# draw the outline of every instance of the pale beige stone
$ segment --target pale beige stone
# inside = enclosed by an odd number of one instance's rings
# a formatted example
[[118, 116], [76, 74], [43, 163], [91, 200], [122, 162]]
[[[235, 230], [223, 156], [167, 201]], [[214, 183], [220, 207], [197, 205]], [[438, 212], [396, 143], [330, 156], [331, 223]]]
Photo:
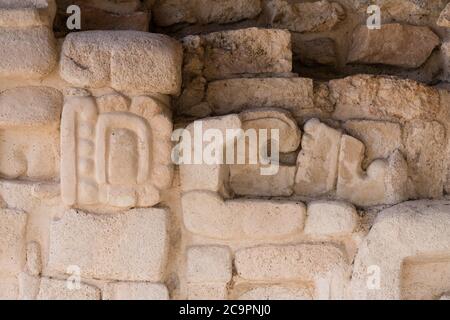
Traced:
[[352, 136], [363, 142], [366, 148], [365, 157], [363, 165], [365, 167], [377, 159], [383, 159], [387, 158], [396, 150], [403, 150], [402, 141], [402, 129], [400, 125], [396, 123], [365, 120], [354, 120], [345, 122], [343, 128]]
[[218, 246], [195, 246], [187, 249], [187, 255], [186, 260], [187, 269], [186, 273], [187, 281], [191, 283], [226, 283], [230, 281], [232, 277], [232, 261], [231, 252], [228, 247]]
[[226, 300], [228, 295], [227, 284], [225, 283], [204, 283], [200, 284], [194, 283], [189, 283], [187, 287], [187, 300]]
[[41, 278], [39, 291], [37, 296], [37, 300], [100, 300], [101, 296], [101, 293], [99, 289], [89, 285], [81, 283], [79, 288], [69, 289], [68, 285], [66, 280], [62, 280], [47, 278]]
[[441, 51], [443, 56], [444, 64], [444, 69], [445, 73], [444, 75], [446, 80], [449, 81], [450, 79], [450, 41], [447, 41], [443, 43], [441, 47]]
[[89, 31], [85, 32], [70, 33], [65, 39], [62, 50], [60, 73], [63, 79], [75, 86], [95, 88], [110, 86], [115, 89], [120, 90], [141, 91], [165, 94], [179, 94], [181, 87], [181, 77], [182, 49], [180, 44], [167, 36], [135, 31]]
[[339, 151], [342, 134], [341, 132], [322, 123], [317, 119], [312, 119], [305, 124], [304, 129], [304, 133], [302, 141], [302, 148], [298, 156], [297, 163], [297, 171], [295, 181], [295, 193], [308, 196], [317, 196], [331, 192], [335, 187], [337, 179], [337, 175]]
[[441, 27], [443, 27], [450, 28], [450, 4], [447, 4], [447, 5], [443, 11], [441, 13], [437, 22], [437, 25]]
[[305, 286], [303, 287], [287, 287], [279, 285], [272, 285], [268, 286], [264, 286], [253, 288], [247, 291], [239, 296], [239, 300], [312, 300], [313, 298], [311, 291], [311, 289]]
[[370, 30], [366, 25], [360, 26], [353, 33], [352, 44], [347, 61], [351, 63], [382, 64], [391, 65], [406, 68], [416, 68], [421, 66], [427, 59], [433, 50], [440, 42], [439, 38], [430, 28], [426, 27], [396, 24], [383, 24], [381, 29]]
[[155, 23], [160, 26], [169, 26], [174, 24], [186, 22], [189, 23], [198, 23], [202, 24], [215, 23], [223, 24], [227, 23], [236, 22], [241, 20], [255, 18], [261, 11], [261, 0], [163, 0], [156, 3], [153, 9]]
[[447, 165], [446, 158], [446, 148], [448, 143], [448, 139], [445, 127], [437, 121], [432, 122], [428, 121], [415, 120], [407, 124], [404, 130], [404, 136], [406, 157], [410, 172], [410, 177], [414, 185], [415, 197], [422, 198], [438, 198], [442, 197], [444, 189], [444, 184], [446, 180]]
[[291, 112], [294, 117], [299, 117], [309, 110], [314, 109], [313, 94], [313, 80], [304, 78], [245, 78], [243, 79], [234, 79], [215, 81], [208, 84], [207, 96], [207, 100], [214, 113], [221, 115], [233, 112], [240, 112], [247, 109], [268, 107], [285, 109]]
[[26, 266], [27, 271], [30, 275], [37, 276], [41, 274], [42, 270], [42, 264], [41, 249], [39, 243], [33, 241], [28, 243], [27, 242], [26, 251], [26, 259], [27, 263]]
[[360, 206], [370, 206], [384, 204], [395, 204], [407, 199], [407, 192], [406, 187], [408, 175], [408, 166], [402, 154], [398, 151], [394, 152], [387, 160], [377, 160], [373, 162], [368, 166], [366, 171], [363, 171], [362, 164], [365, 149], [364, 144], [352, 137], [344, 135], [341, 140], [341, 146], [339, 156], [339, 161], [338, 176], [336, 194], [341, 199], [349, 201], [354, 204]]
[[253, 28], [210, 33], [201, 37], [202, 42], [205, 49], [204, 58], [204, 74], [206, 78], [211, 80], [218, 79], [231, 78], [241, 74], [276, 73], [291, 72], [292, 67], [291, 37], [289, 32], [285, 30]]
[[17, 300], [19, 296], [19, 287], [17, 281], [17, 279], [13, 278], [5, 278], [1, 277], [0, 280], [0, 299], [3, 300]]
[[[434, 0], [430, 1], [422, 0], [375, 0], [370, 3], [380, 6], [383, 21], [396, 21], [409, 23], [415, 25], [430, 25], [434, 24], [441, 11], [445, 6], [446, 0]], [[368, 5], [358, 0], [362, 5], [361, 9], [365, 11]]]
[[18, 299], [23, 300], [34, 300], [36, 299], [39, 292], [40, 286], [40, 282], [41, 278], [38, 276], [32, 275], [26, 272], [21, 272], [18, 277], [19, 289], [19, 294]]
[[339, 3], [325, 0], [301, 3], [293, 3], [282, 0], [272, 0], [268, 2], [268, 7], [271, 24], [277, 28], [288, 29], [295, 32], [320, 32], [332, 30], [339, 22], [345, 18], [345, 11]]
[[27, 221], [27, 214], [23, 212], [9, 209], [0, 209], [0, 275], [9, 275], [13, 276], [19, 273], [25, 264], [26, 258], [26, 249], [25, 236]]
[[335, 110], [332, 117], [338, 120], [354, 120], [359, 119], [363, 120], [390, 121], [409, 121], [415, 119], [434, 120], [441, 109], [439, 94], [437, 90], [411, 80], [385, 76], [357, 75], [341, 79], [329, 81], [330, 96], [335, 105]]
[[326, 278], [331, 275], [343, 278], [349, 276], [349, 267], [342, 251], [333, 245], [329, 244], [308, 244], [286, 245], [278, 246], [274, 245], [270, 245], [254, 247], [238, 250], [235, 255], [235, 265], [238, 275], [246, 280], [259, 281], [269, 280], [276, 281], [314, 281], [322, 278]]
[[348, 235], [354, 232], [358, 224], [358, 215], [354, 206], [343, 202], [325, 201], [317, 201], [309, 204], [308, 203], [307, 216], [304, 233], [315, 236], [333, 236]]
[[169, 300], [169, 293], [167, 288], [165, 285], [157, 283], [135, 282], [117, 282], [113, 283], [110, 283], [105, 286], [102, 292], [102, 299], [105, 300]]
[[204, 142], [200, 143], [195, 141], [195, 129], [197, 124], [199, 129], [197, 135], [203, 136], [206, 130], [211, 129], [218, 129], [222, 134], [224, 144], [224, 148], [232, 144], [234, 140], [227, 136], [226, 130], [237, 130], [242, 129], [242, 122], [238, 115], [230, 115], [221, 117], [203, 119], [188, 125], [186, 129], [190, 134], [191, 158], [189, 163], [184, 163], [180, 165], [180, 171], [181, 187], [184, 192], [196, 190], [205, 190], [217, 192], [224, 196], [229, 195], [229, 189], [228, 185], [229, 177], [229, 170], [228, 166], [221, 164], [206, 164], [200, 159], [196, 159], [195, 153], [203, 158]]
[[450, 293], [449, 293], [442, 295], [440, 299], [438, 300], [444, 300], [442, 301], [446, 300], [444, 301], [450, 301]]
[[[369, 234], [359, 249], [355, 262], [352, 280], [354, 299], [401, 299], [405, 293], [402, 289], [402, 276], [405, 264], [412, 259], [429, 261], [430, 265], [426, 267], [425, 280], [432, 285], [441, 282], [439, 286], [448, 286], [449, 282], [445, 282], [445, 269], [433, 267], [433, 263], [437, 263], [447, 256], [447, 271], [450, 254], [450, 235], [448, 231], [450, 227], [450, 205], [448, 201], [417, 201], [400, 204], [385, 210], [379, 214]], [[366, 283], [374, 278], [369, 278], [378, 267], [380, 271], [380, 290], [370, 290]], [[408, 281], [415, 280], [419, 283], [420, 278], [412, 278]], [[441, 293], [448, 292], [449, 288]], [[372, 265], [376, 268], [369, 269]], [[420, 289], [419, 284], [415, 289]]]
[[53, 221], [50, 226], [50, 242], [48, 268], [53, 271], [65, 273], [68, 266], [73, 265], [79, 266], [84, 277], [109, 280], [136, 281], [160, 281], [163, 275], [167, 258], [168, 244], [168, 221], [167, 212], [162, 209], [136, 209], [128, 212], [111, 215], [94, 215], [72, 210], [67, 211], [59, 221]]
[[269, 238], [281, 238], [301, 232], [303, 230], [306, 211], [304, 204], [296, 202], [269, 200], [251, 200], [241, 199], [225, 201], [215, 193], [206, 192], [191, 192], [187, 193], [182, 196], [182, 204], [184, 225], [190, 232], [210, 238], [227, 240], [238, 239], [246, 239], [261, 240]]
[[161, 191], [170, 187], [173, 170], [171, 159], [171, 144], [172, 124], [166, 104], [148, 96], [135, 96], [128, 100], [117, 93], [106, 96], [95, 97], [87, 96], [73, 96], [66, 99], [62, 116], [61, 133], [61, 186], [63, 202], [71, 206], [97, 206], [101, 204], [122, 208], [143, 207], [153, 206], [161, 201]]

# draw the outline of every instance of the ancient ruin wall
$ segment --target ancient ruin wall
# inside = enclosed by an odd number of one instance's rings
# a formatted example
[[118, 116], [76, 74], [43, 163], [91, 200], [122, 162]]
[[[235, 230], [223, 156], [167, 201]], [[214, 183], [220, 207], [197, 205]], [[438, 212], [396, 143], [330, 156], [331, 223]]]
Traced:
[[[450, 299], [450, 168], [449, 164], [450, 104], [450, 5], [448, 0], [327, 0], [313, 1], [279, 0], [0, 0], [0, 299]], [[201, 135], [208, 129], [279, 130], [279, 169], [275, 175], [261, 175], [265, 163], [246, 164], [173, 163], [173, 134], [178, 128], [194, 134], [201, 120]], [[372, 4], [381, 9], [381, 28], [369, 30], [367, 7]], [[68, 7], [74, 4], [81, 9], [81, 30], [70, 30]], [[224, 149], [235, 142], [224, 139], [219, 147]], [[197, 141], [184, 136], [194, 151]]]

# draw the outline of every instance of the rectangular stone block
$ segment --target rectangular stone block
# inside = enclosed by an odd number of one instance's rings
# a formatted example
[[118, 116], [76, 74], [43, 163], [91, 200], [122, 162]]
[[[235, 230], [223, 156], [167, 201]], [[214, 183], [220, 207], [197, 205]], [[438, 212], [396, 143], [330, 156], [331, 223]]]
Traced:
[[321, 201], [311, 202], [308, 206], [307, 217], [305, 228], [305, 234], [316, 236], [326, 235], [327, 236], [338, 236], [351, 234], [356, 229], [358, 222], [358, 215], [354, 206], [343, 202]]
[[66, 273], [68, 266], [75, 265], [79, 267], [84, 277], [109, 280], [134, 281], [148, 281], [157, 282], [161, 280], [165, 268], [168, 247], [167, 220], [167, 212], [162, 209], [138, 209], [112, 215], [95, 215], [73, 210], [67, 211], [61, 219], [50, 223], [50, 240], [48, 269], [57, 272]]
[[194, 283], [189, 283], [187, 290], [187, 299], [190, 300], [227, 300], [228, 296], [227, 284], [223, 283], [204, 283], [200, 284]]
[[232, 261], [231, 252], [228, 247], [212, 246], [197, 246], [195, 247], [191, 247], [187, 249], [187, 281], [193, 283], [212, 283], [210, 282], [228, 283], [232, 277]]
[[289, 32], [284, 30], [268, 29], [251, 28], [245, 29], [211, 33], [200, 37], [204, 50], [204, 76], [208, 79], [212, 80], [217, 79], [232, 78], [242, 74], [275, 73], [282, 73], [291, 72], [292, 67], [291, 37]]
[[164, 94], [178, 94], [181, 88], [182, 47], [178, 42], [164, 35], [133, 31], [88, 31], [84, 32], [70, 33], [66, 38], [62, 48], [60, 73], [63, 79], [75, 86], [97, 88], [109, 86], [117, 90], [141, 91]]
[[95, 287], [83, 283], [79, 284], [79, 288], [74, 288], [70, 289], [67, 284], [67, 280], [62, 280], [47, 278], [45, 277], [40, 279], [40, 286], [38, 294], [36, 298], [38, 300], [101, 300], [101, 293], [99, 289]]
[[235, 112], [240, 112], [247, 109], [272, 107], [284, 109], [290, 111], [294, 117], [300, 117], [306, 112], [311, 112], [314, 108], [313, 82], [312, 79], [300, 78], [246, 78], [242, 79], [234, 79], [215, 81], [208, 84], [207, 95], [207, 101], [214, 112], [220, 115]]
[[13, 276], [19, 273], [25, 264], [26, 248], [25, 242], [26, 242], [25, 236], [27, 220], [27, 216], [24, 212], [7, 209], [0, 209], [0, 275], [9, 275]]
[[169, 293], [166, 286], [162, 284], [155, 283], [141, 282], [118, 282], [114, 283], [110, 283], [106, 285], [103, 290], [102, 295], [103, 300], [169, 300]]

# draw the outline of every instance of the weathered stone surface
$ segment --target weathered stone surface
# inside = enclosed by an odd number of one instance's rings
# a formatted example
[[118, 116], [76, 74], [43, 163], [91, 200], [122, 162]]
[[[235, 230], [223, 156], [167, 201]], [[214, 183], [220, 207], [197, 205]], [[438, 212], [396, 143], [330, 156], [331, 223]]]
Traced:
[[270, 107], [284, 109], [290, 111], [294, 117], [300, 117], [310, 109], [314, 109], [313, 94], [313, 83], [311, 79], [301, 78], [248, 78], [244, 79], [232, 79], [212, 82], [208, 84], [207, 96], [207, 100], [214, 113], [221, 115], [233, 112], [240, 112], [247, 109]]
[[364, 156], [365, 149], [364, 144], [352, 137], [344, 135], [341, 140], [339, 156], [339, 162], [337, 186], [337, 196], [359, 206], [370, 206], [384, 204], [395, 204], [407, 199], [407, 190], [408, 166], [403, 156], [400, 152], [396, 151], [387, 160], [377, 160], [371, 163], [364, 172], [362, 168], [362, 163]]
[[212, 246], [195, 246], [187, 249], [187, 269], [186, 273], [187, 281], [191, 283], [228, 283], [232, 277], [232, 261], [231, 252], [228, 247]]
[[400, 125], [396, 123], [365, 120], [346, 121], [343, 128], [352, 136], [363, 142], [366, 148], [365, 156], [363, 166], [366, 167], [376, 159], [387, 159], [394, 151], [403, 149], [402, 144], [402, 130]]
[[446, 179], [447, 166], [446, 159], [446, 148], [448, 143], [448, 139], [445, 128], [443, 125], [436, 121], [431, 122], [427, 121], [416, 120], [407, 124], [404, 130], [404, 136], [406, 156], [410, 172], [410, 177], [414, 185], [415, 197], [422, 198], [438, 198], [442, 196]]
[[[377, 219], [369, 234], [361, 246], [357, 255], [352, 279], [353, 285], [354, 299], [401, 299], [403, 294], [401, 287], [403, 270], [406, 258], [423, 259], [431, 263], [439, 261], [444, 257], [450, 257], [450, 235], [448, 231], [450, 227], [450, 203], [446, 201], [417, 201], [413, 202], [407, 202], [387, 209], [378, 215]], [[368, 270], [369, 266], [377, 266], [382, 273], [380, 279], [380, 290], [370, 290], [367, 285]], [[433, 268], [432, 264], [427, 271], [428, 282], [443, 276], [439, 268]], [[442, 295], [450, 289], [441, 292]], [[442, 284], [449, 284], [441, 281]]]
[[236, 22], [241, 20], [255, 18], [261, 11], [261, 0], [190, 0], [163, 0], [156, 3], [153, 8], [155, 23], [160, 26], [168, 26], [179, 23], [198, 23], [202, 24], [215, 23], [223, 24], [227, 23]]
[[206, 78], [212, 80], [217, 79], [232, 78], [242, 74], [277, 73], [291, 72], [292, 68], [291, 37], [289, 32], [285, 30], [253, 28], [211, 33], [200, 37], [204, 48], [204, 74]]
[[308, 204], [306, 223], [304, 233], [317, 236], [325, 235], [332, 236], [347, 235], [352, 233], [356, 228], [358, 224], [358, 217], [357, 212], [354, 206], [343, 202], [323, 201], [318, 201]]
[[343, 278], [348, 276], [349, 269], [343, 252], [333, 245], [327, 244], [299, 244], [297, 245], [275, 246], [261, 246], [238, 250], [235, 255], [235, 265], [238, 275], [244, 279], [248, 280], [257, 281], [271, 280], [276, 281], [290, 281], [294, 280], [305, 281], [314, 281], [330, 275]]
[[[434, 24], [441, 11], [445, 6], [447, 0], [434, 0], [430, 1], [420, 0], [376, 0], [371, 2], [372, 4], [379, 5], [382, 13], [382, 21], [393, 21], [404, 22], [416, 25], [430, 25]], [[364, 12], [367, 7], [367, 3], [356, 1], [361, 3]]]
[[312, 2], [292, 3], [282, 0], [272, 0], [267, 4], [271, 19], [271, 24], [276, 27], [296, 32], [319, 32], [331, 30], [337, 23], [345, 18], [345, 11], [341, 5], [336, 2], [331, 2], [324, 0]]
[[444, 62], [444, 76], [447, 81], [450, 81], [450, 41], [446, 41], [441, 47], [441, 51], [443, 56]]
[[447, 5], [443, 11], [441, 13], [437, 22], [437, 25], [443, 27], [450, 28], [450, 4], [447, 4]]
[[139, 0], [57, 0], [58, 6], [61, 7], [67, 7], [75, 2], [79, 5], [88, 5], [92, 7], [113, 13], [118, 14], [125, 14], [134, 12], [139, 9], [141, 5]]
[[348, 62], [353, 63], [382, 64], [391, 65], [406, 68], [416, 68], [422, 65], [430, 55], [433, 50], [440, 42], [439, 37], [427, 27], [414, 26], [397, 24], [384, 24], [381, 29], [371, 30], [364, 25], [357, 28], [354, 32], [352, 42], [352, 46], [349, 53]]
[[72, 290], [68, 288], [66, 280], [61, 280], [46, 278], [41, 278], [39, 291], [37, 296], [37, 300], [100, 300], [101, 294], [99, 289], [89, 285], [85, 284], [79, 284], [81, 288], [75, 288]]
[[411, 80], [395, 78], [396, 77], [361, 75], [357, 75], [337, 80], [333, 80], [329, 82], [330, 96], [335, 105], [335, 111], [332, 116], [338, 120], [353, 120], [360, 119], [364, 120], [405, 121], [409, 121], [415, 119], [434, 120], [441, 109], [439, 94], [437, 90]]
[[162, 284], [155, 283], [137, 282], [117, 282], [115, 283], [110, 283], [105, 286], [102, 292], [102, 299], [105, 300], [169, 300], [169, 293], [166, 286]]
[[137, 209], [122, 214], [106, 215], [94, 215], [73, 210], [67, 211], [59, 221], [52, 221], [50, 228], [50, 242], [48, 268], [51, 270], [65, 273], [69, 265], [76, 265], [80, 267], [84, 277], [111, 280], [134, 281], [160, 281], [165, 267], [168, 247], [167, 220], [167, 212], [162, 209]]
[[4, 277], [0, 278], [0, 299], [3, 300], [17, 300], [19, 296], [19, 289], [18, 285], [17, 280], [16, 278], [2, 278]]
[[317, 196], [325, 194], [331, 191], [335, 188], [337, 177], [339, 151], [342, 134], [341, 132], [322, 123], [317, 119], [312, 119], [305, 124], [304, 129], [304, 135], [302, 141], [302, 149], [299, 154], [297, 161], [297, 172], [295, 180], [295, 193], [308, 196]]
[[269, 286], [264, 286], [253, 288], [239, 296], [239, 300], [312, 300], [313, 298], [311, 293], [311, 289], [307, 287], [286, 287], [278, 285], [273, 285]]
[[304, 64], [308, 66], [322, 65], [333, 66], [337, 65], [338, 61], [337, 53], [336, 44], [334, 40], [329, 38], [323, 38], [315, 39], [307, 41], [301, 39], [301, 37], [297, 34], [293, 34], [293, 52], [299, 55], [300, 61]]
[[39, 243], [32, 241], [34, 242], [31, 242], [27, 243], [26, 250], [26, 270], [30, 275], [37, 276], [41, 274], [42, 270], [42, 264], [41, 249]]
[[182, 47], [178, 42], [164, 35], [154, 34], [135, 31], [87, 31], [85, 32], [71, 33], [65, 39], [62, 50], [60, 74], [67, 81], [76, 86], [96, 88], [108, 86], [118, 90], [142, 91], [166, 94], [178, 94], [181, 88]]
[[190, 232], [211, 238], [218, 239], [249, 239], [260, 240], [270, 238], [282, 238], [302, 231], [303, 229], [306, 212], [305, 206], [301, 203], [295, 202], [268, 200], [244, 200], [246, 199], [225, 201], [214, 193], [208, 192], [189, 192], [182, 196], [183, 217], [185, 226]]
[[203, 284], [190, 283], [187, 289], [188, 291], [187, 296], [188, 300], [226, 300], [228, 295], [227, 288], [227, 284], [221, 283], [201, 283]]
[[0, 275], [9, 275], [13, 276], [19, 273], [25, 264], [26, 252], [25, 236], [27, 220], [27, 215], [23, 212], [7, 209], [0, 209]]

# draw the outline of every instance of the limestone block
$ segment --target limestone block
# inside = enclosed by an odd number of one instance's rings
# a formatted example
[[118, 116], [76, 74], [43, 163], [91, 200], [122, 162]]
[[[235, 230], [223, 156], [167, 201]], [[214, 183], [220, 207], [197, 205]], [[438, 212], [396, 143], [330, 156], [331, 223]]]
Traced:
[[396, 24], [383, 24], [381, 29], [372, 30], [368, 29], [366, 25], [360, 26], [354, 31], [353, 35], [352, 44], [347, 61], [351, 63], [383, 64], [407, 68], [419, 68], [427, 59], [436, 46], [440, 43], [440, 39], [430, 28], [426, 27]]
[[[448, 277], [450, 250], [450, 235], [448, 231], [450, 227], [450, 203], [446, 201], [415, 201], [403, 203], [387, 209], [379, 214], [370, 232], [361, 246], [356, 257], [352, 280], [352, 287], [355, 299], [402, 299], [417, 293], [421, 293], [423, 298], [429, 299], [438, 298], [450, 290]], [[380, 270], [380, 285], [379, 290], [372, 290], [367, 286], [369, 271]], [[405, 277], [405, 268], [411, 270], [411, 265], [414, 261], [419, 262], [423, 271]], [[404, 287], [408, 283], [415, 285]], [[432, 297], [437, 293], [437, 297]]]
[[4, 277], [0, 278], [0, 299], [3, 300], [17, 300], [19, 296], [19, 289], [17, 281], [17, 279], [13, 278], [2, 278]]
[[223, 283], [204, 283], [200, 284], [194, 283], [189, 283], [187, 286], [187, 300], [226, 300], [228, 295], [227, 284]]
[[269, 238], [280, 238], [299, 233], [303, 230], [306, 211], [305, 207], [302, 203], [294, 202], [270, 200], [251, 200], [241, 199], [225, 201], [219, 196], [211, 192], [193, 192], [185, 193], [182, 197], [182, 204], [184, 225], [190, 232], [210, 238], [226, 240], [239, 240], [246, 239], [261, 240]]
[[305, 124], [304, 129], [304, 135], [302, 141], [302, 148], [298, 156], [297, 163], [297, 172], [295, 180], [295, 193], [308, 196], [318, 196], [332, 191], [335, 187], [337, 179], [337, 175], [339, 151], [341, 141], [342, 133], [335, 129], [329, 127], [316, 119], [312, 119]]
[[139, 0], [74, 0], [57, 0], [58, 6], [63, 8], [67, 8], [67, 7], [75, 2], [80, 5], [88, 5], [95, 8], [106, 11], [116, 14], [125, 14], [134, 12], [139, 9], [141, 5]]
[[61, 133], [61, 186], [63, 203], [72, 206], [94, 206], [102, 204], [121, 208], [144, 207], [152, 206], [160, 202], [160, 192], [170, 187], [172, 179], [171, 144], [172, 125], [167, 106], [158, 100], [147, 96], [135, 96], [128, 99], [118, 94], [107, 94], [99, 97], [85, 96], [73, 96], [66, 99], [62, 116]]
[[7, 179], [52, 180], [58, 177], [59, 171], [59, 128], [62, 104], [62, 96], [60, 92], [52, 88], [42, 87], [20, 87], [3, 91], [0, 96], [0, 176]]
[[305, 286], [295, 287], [287, 287], [279, 285], [270, 285], [266, 286], [261, 286], [253, 288], [245, 292], [239, 296], [239, 300], [312, 300], [313, 296], [311, 292], [311, 289]]
[[267, 4], [271, 19], [271, 24], [277, 28], [286, 29], [296, 32], [320, 32], [332, 30], [336, 25], [339, 22], [345, 18], [345, 11], [341, 5], [336, 2], [331, 2], [324, 0], [312, 2], [292, 3], [282, 0], [272, 0]]
[[402, 129], [400, 125], [396, 123], [365, 120], [354, 120], [345, 122], [343, 128], [352, 136], [363, 142], [366, 148], [365, 157], [363, 164], [364, 168], [377, 159], [386, 159], [396, 150], [403, 150], [402, 143]]
[[448, 81], [450, 81], [450, 41], [447, 41], [446, 43], [445, 41], [441, 47], [441, 51], [443, 56], [444, 61], [445, 79]]
[[349, 267], [342, 251], [333, 245], [329, 244], [298, 244], [280, 246], [270, 245], [254, 247], [238, 250], [235, 255], [235, 265], [238, 275], [246, 280], [257, 281], [265, 281], [269, 280], [274, 281], [314, 281], [327, 278], [331, 275], [343, 279], [349, 276]]
[[73, 210], [68, 210], [60, 220], [52, 222], [50, 226], [50, 242], [48, 268], [52, 271], [65, 273], [68, 266], [78, 265], [84, 277], [109, 280], [134, 281], [160, 281], [164, 270], [167, 257], [168, 244], [167, 223], [167, 212], [162, 209], [136, 209], [128, 212], [111, 215], [95, 215]]
[[339, 157], [339, 163], [337, 187], [337, 196], [341, 199], [349, 201], [354, 204], [360, 206], [370, 206], [384, 204], [395, 204], [407, 199], [407, 192], [406, 188], [408, 176], [408, 166], [403, 156], [400, 152], [396, 151], [386, 160], [377, 160], [371, 163], [365, 172], [362, 170], [362, 163], [365, 149], [364, 144], [352, 137], [344, 135], [341, 140], [341, 145]]
[[[191, 153], [190, 162], [181, 164], [180, 169], [181, 186], [183, 191], [204, 190], [219, 192], [223, 197], [229, 194], [228, 186], [229, 174], [229, 167], [220, 163], [214, 164], [208, 164], [203, 161], [203, 153], [206, 145], [205, 141], [196, 141], [195, 138], [196, 135], [202, 138], [207, 130], [212, 129], [217, 129], [222, 133], [224, 150], [234, 142], [234, 138], [227, 135], [227, 130], [237, 130], [242, 129], [242, 123], [240, 118], [236, 114], [227, 116], [203, 119], [195, 122], [189, 125], [186, 130], [191, 135], [185, 139], [190, 141]], [[196, 160], [196, 155], [201, 158]]]
[[208, 84], [207, 97], [207, 101], [215, 113], [220, 115], [235, 112], [240, 112], [247, 109], [268, 107], [285, 109], [291, 112], [294, 117], [298, 117], [302, 116], [304, 112], [310, 109], [314, 109], [313, 94], [313, 80], [304, 78], [245, 78], [243, 79], [234, 79], [214, 81]]
[[282, 165], [280, 163], [278, 171], [275, 175], [261, 175], [261, 165], [230, 165], [230, 186], [235, 195], [250, 196], [291, 196], [293, 193], [294, 181], [296, 170], [296, 166]]
[[195, 246], [187, 249], [187, 269], [186, 273], [187, 281], [191, 283], [228, 283], [232, 277], [232, 261], [231, 252], [228, 247], [214, 246]]
[[255, 18], [261, 11], [261, 1], [259, 0], [197, 0], [163, 0], [156, 3], [153, 8], [155, 23], [159, 26], [168, 26], [179, 23], [199, 23], [201, 24], [216, 23], [222, 24], [236, 22], [241, 20]]
[[27, 214], [23, 212], [9, 209], [0, 209], [0, 275], [9, 275], [13, 276], [19, 273], [25, 264], [26, 254], [25, 234], [27, 221]]
[[361, 75], [357, 75], [341, 79], [329, 81], [330, 95], [332, 100], [335, 104], [335, 111], [332, 117], [338, 120], [357, 120], [355, 119], [367, 120], [403, 122], [415, 119], [434, 120], [441, 109], [439, 94], [437, 90], [411, 80], [395, 78], [396, 77]]
[[102, 295], [102, 300], [169, 300], [169, 293], [166, 286], [162, 284], [155, 283], [137, 282], [116, 282], [107, 284], [103, 290]]
[[27, 272], [31, 275], [36, 276], [40, 275], [42, 271], [42, 264], [41, 249], [39, 243], [33, 241], [28, 243], [27, 242], [26, 251], [26, 263], [27, 261], [26, 268]]
[[354, 206], [343, 202], [325, 201], [317, 201], [309, 204], [307, 211], [307, 218], [304, 232], [309, 235], [320, 236], [324, 235], [329, 236], [347, 235], [353, 233], [358, 224], [358, 215]]
[[294, 55], [298, 55], [300, 60], [304, 65], [313, 67], [318, 65], [335, 66], [338, 64], [337, 50], [337, 46], [335, 40], [328, 38], [320, 38], [306, 41], [302, 38], [303, 34], [292, 34], [293, 49]]
[[443, 11], [441, 13], [437, 22], [437, 25], [441, 27], [443, 27], [450, 28], [450, 4], [447, 4], [447, 5]]
[[39, 291], [37, 296], [37, 300], [100, 300], [101, 296], [100, 290], [92, 286], [85, 284], [79, 284], [79, 289], [75, 288], [71, 290], [67, 285], [67, 281], [48, 278], [41, 278]]
[[54, 16], [54, 2], [40, 1], [8, 1], [2, 0], [0, 3], [0, 42], [2, 45], [0, 48], [0, 54], [2, 58], [0, 62], [0, 77], [24, 79], [22, 78], [31, 79], [42, 78], [51, 72], [56, 65], [58, 53], [56, 46], [56, 41], [53, 35], [51, 28]]
[[205, 51], [204, 56], [204, 74], [207, 79], [211, 80], [229, 78], [235, 77], [240, 74], [277, 73], [291, 72], [292, 67], [291, 37], [289, 32], [285, 30], [253, 28], [246, 29], [216, 32], [201, 36], [201, 40]]
[[407, 124], [404, 131], [406, 156], [410, 172], [410, 176], [414, 184], [415, 192], [415, 197], [426, 198], [439, 198], [443, 195], [444, 187], [446, 180], [447, 165], [446, 160], [446, 149], [448, 141], [445, 127], [437, 121], [430, 122], [426, 121], [416, 120]]
[[117, 90], [142, 91], [156, 93], [177, 95], [181, 88], [181, 77], [182, 49], [180, 44], [167, 36], [135, 31], [87, 31], [85, 32], [70, 33], [66, 38], [62, 48], [60, 73], [63, 79], [76, 86], [96, 88], [109, 86]]

